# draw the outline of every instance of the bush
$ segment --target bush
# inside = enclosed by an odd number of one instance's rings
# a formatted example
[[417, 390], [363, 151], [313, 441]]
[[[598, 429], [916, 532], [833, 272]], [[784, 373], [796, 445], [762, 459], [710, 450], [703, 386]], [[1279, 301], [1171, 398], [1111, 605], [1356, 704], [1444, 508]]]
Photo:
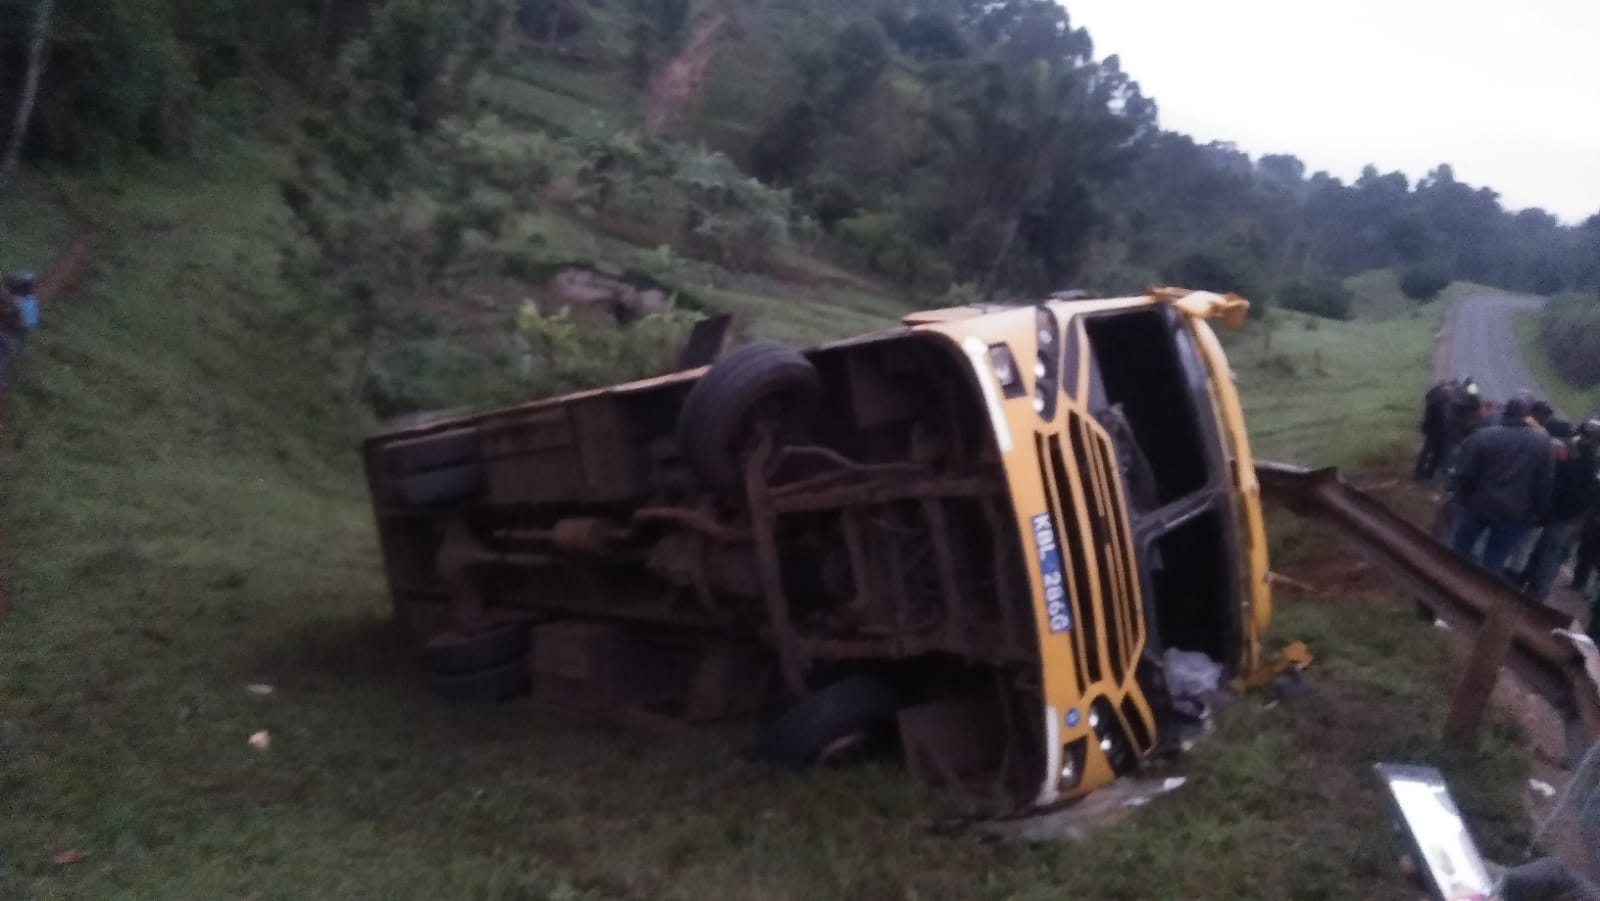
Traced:
[[1410, 267], [1403, 272], [1400, 278], [1400, 288], [1406, 296], [1416, 301], [1425, 302], [1432, 300], [1452, 282], [1453, 278], [1448, 268], [1437, 262]]
[[877, 211], [861, 213], [842, 220], [837, 225], [835, 231], [842, 244], [866, 266], [875, 273], [903, 282], [915, 282], [919, 260], [919, 248], [909, 237], [907, 226], [898, 213]]
[[520, 392], [515, 368], [507, 358], [512, 350], [508, 342], [502, 353], [488, 353], [452, 342], [426, 337], [386, 340], [373, 350], [364, 385], [363, 398], [380, 419], [414, 412], [460, 406], [476, 406], [511, 402]]
[[677, 356], [694, 326], [703, 316], [675, 305], [664, 311], [648, 315], [625, 326], [578, 321], [567, 308], [550, 315], [531, 303], [525, 305], [519, 316], [519, 337], [524, 350], [524, 374], [539, 394], [550, 395], [628, 381], [674, 370]]
[[1600, 385], [1600, 305], [1580, 294], [1548, 302], [1540, 315], [1539, 341], [1559, 375], [1571, 385], [1585, 389]]
[[579, 170], [580, 200], [599, 214], [628, 219], [635, 227], [646, 224], [658, 239], [692, 255], [732, 268], [747, 268], [767, 258], [787, 241], [794, 213], [790, 195], [744, 175], [726, 154], [623, 134], [578, 148], [587, 163]]
[[1278, 302], [1282, 307], [1329, 319], [1348, 320], [1352, 315], [1353, 294], [1339, 282], [1330, 280], [1291, 283], [1284, 286], [1278, 294]]

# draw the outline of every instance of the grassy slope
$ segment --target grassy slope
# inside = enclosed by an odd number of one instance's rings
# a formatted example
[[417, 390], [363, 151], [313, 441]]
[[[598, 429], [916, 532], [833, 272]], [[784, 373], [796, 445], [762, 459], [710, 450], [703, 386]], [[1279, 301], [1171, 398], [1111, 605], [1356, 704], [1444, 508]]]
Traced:
[[1600, 388], [1584, 390], [1572, 386], [1556, 371], [1538, 338], [1540, 326], [1538, 313], [1529, 312], [1516, 315], [1513, 323], [1519, 345], [1539, 385], [1549, 394], [1552, 404], [1570, 416], [1585, 416], [1600, 409]]
[[1395, 319], [1335, 323], [1290, 312], [1274, 312], [1268, 326], [1253, 322], [1245, 332], [1226, 338], [1245, 402], [1259, 457], [1320, 465], [1358, 465], [1391, 455], [1391, 448], [1412, 442], [1420, 399], [1428, 382], [1433, 333], [1438, 329], [1445, 305], [1437, 302]]
[[[938, 826], [964, 813], [957, 799], [913, 786], [892, 769], [780, 779], [733, 761], [742, 730], [655, 739], [566, 723], [526, 706], [448, 707], [425, 694], [384, 619], [382, 587], [352, 451], [354, 437], [314, 357], [275, 329], [275, 313], [289, 305], [274, 279], [273, 238], [282, 217], [269, 186], [244, 165], [230, 182], [157, 172], [130, 193], [83, 196], [106, 220], [95, 278], [47, 321], [13, 410], [21, 437], [4, 461], [0, 525], [10, 540], [14, 611], [0, 638], [0, 898], [573, 898], [585, 894], [639, 898], [1384, 897], [1397, 889], [1369, 763], [1386, 758], [1446, 763], [1493, 852], [1520, 838], [1514, 791], [1521, 765], [1501, 731], [1480, 755], [1450, 759], [1434, 742], [1448, 663], [1435, 635], [1399, 608], [1287, 604], [1278, 633], [1308, 640], [1318, 654], [1318, 698], [1289, 708], [1235, 707], [1217, 736], [1181, 765], [1190, 785], [1084, 846], [995, 847]], [[65, 235], [58, 226], [26, 247], [10, 243], [0, 263], [42, 259]], [[1352, 351], [1369, 340], [1329, 328], [1277, 339], [1284, 353], [1316, 336]], [[74, 847], [89, 856], [69, 869], [50, 866], [50, 855]], [[260, 728], [274, 734], [271, 754], [250, 751], [245, 738]], [[1242, 376], [1254, 407], [1262, 404], [1246, 351]], [[17, 222], [15, 200], [0, 201], [0, 221]], [[245, 691], [252, 681], [277, 687], [266, 699]], [[1273, 408], [1281, 424], [1301, 413]]]
[[[1420, 307], [1403, 293], [1399, 285], [1400, 272], [1394, 269], [1374, 269], [1345, 279], [1345, 287], [1353, 293], [1352, 311], [1357, 319], [1362, 320], [1408, 318]], [[1450, 301], [1477, 290], [1482, 290], [1481, 286], [1466, 282], [1456, 282], [1443, 291], [1439, 299]]]

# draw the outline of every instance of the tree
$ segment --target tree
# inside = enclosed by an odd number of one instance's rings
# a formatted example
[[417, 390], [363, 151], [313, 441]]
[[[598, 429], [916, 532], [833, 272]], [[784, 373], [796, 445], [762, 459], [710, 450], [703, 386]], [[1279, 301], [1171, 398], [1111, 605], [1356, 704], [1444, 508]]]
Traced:
[[870, 19], [858, 19], [847, 26], [835, 38], [830, 56], [829, 112], [835, 116], [841, 115], [870, 90], [877, 82], [889, 63], [889, 49], [888, 40], [877, 22]]
[[880, 20], [885, 20], [885, 26], [897, 46], [910, 57], [923, 62], [957, 60], [967, 57], [970, 48], [956, 21], [946, 14], [933, 11], [921, 11], [904, 20], [892, 15], [883, 15]]
[[10, 135], [10, 142], [3, 161], [0, 165], [0, 178], [11, 176], [17, 169], [33, 114], [46, 63], [46, 49], [50, 31], [54, 0], [39, 0], [35, 12], [30, 41], [26, 73]]

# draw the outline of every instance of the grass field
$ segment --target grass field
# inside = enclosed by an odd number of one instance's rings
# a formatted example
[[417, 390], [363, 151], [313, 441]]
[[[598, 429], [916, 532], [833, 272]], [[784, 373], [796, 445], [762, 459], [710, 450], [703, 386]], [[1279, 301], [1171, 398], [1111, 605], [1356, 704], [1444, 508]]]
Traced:
[[1523, 355], [1539, 384], [1548, 395], [1553, 405], [1571, 417], [1589, 416], [1600, 410], [1600, 388], [1584, 390], [1571, 385], [1556, 371], [1539, 340], [1539, 315], [1534, 312], [1520, 313], [1514, 318], [1513, 325]]
[[1344, 285], [1353, 295], [1352, 311], [1357, 321], [1388, 320], [1429, 315], [1426, 310], [1440, 301], [1450, 302], [1476, 290], [1481, 290], [1481, 286], [1465, 282], [1454, 282], [1429, 304], [1421, 304], [1407, 297], [1399, 287], [1399, 271], [1392, 269], [1375, 269], [1345, 279]]
[[[26, 359], [0, 472], [0, 522], [13, 609], [0, 634], [0, 899], [304, 899], [869, 898], [1326, 899], [1404, 897], [1371, 763], [1396, 760], [1444, 765], [1487, 851], [1504, 859], [1527, 838], [1517, 798], [1525, 767], [1512, 731], [1497, 724], [1480, 753], [1448, 753], [1435, 740], [1451, 669], [1439, 635], [1404, 609], [1362, 595], [1282, 602], [1273, 640], [1305, 639], [1317, 655], [1313, 696], [1283, 707], [1246, 697], [1223, 718], [1219, 733], [1178, 765], [1190, 783], [1083, 845], [995, 846], [963, 829], [966, 804], [886, 768], [779, 778], [737, 759], [750, 734], [743, 727], [660, 739], [571, 724], [526, 705], [450, 706], [428, 696], [391, 627], [353, 448], [363, 425], [347, 414], [316, 343], [287, 325], [298, 302], [278, 282], [275, 246], [286, 216], [258, 162], [240, 161], [226, 180], [182, 170], [150, 171], [129, 189], [74, 188], [102, 232], [91, 279], [54, 309]], [[1407, 420], [1436, 311], [1394, 323], [1306, 326], [1291, 318], [1277, 324], [1269, 351], [1255, 332], [1232, 342], [1264, 454], [1355, 461]], [[831, 311], [729, 287], [765, 334], [800, 338], [875, 321], [893, 311], [858, 297]], [[0, 199], [7, 234], [0, 265], [42, 265], [69, 237], [69, 222], [43, 191]], [[274, 737], [269, 754], [246, 744], [258, 729]], [[1281, 543], [1291, 565], [1314, 541]], [[58, 867], [53, 855], [81, 850], [82, 862]]]
[[1245, 404], [1258, 457], [1314, 465], [1356, 466], [1393, 457], [1396, 447], [1414, 442], [1421, 398], [1428, 383], [1433, 336], [1441, 323], [1446, 304], [1438, 301], [1401, 318], [1336, 323], [1286, 311], [1274, 311], [1267, 324], [1253, 322], [1241, 333], [1225, 337]]

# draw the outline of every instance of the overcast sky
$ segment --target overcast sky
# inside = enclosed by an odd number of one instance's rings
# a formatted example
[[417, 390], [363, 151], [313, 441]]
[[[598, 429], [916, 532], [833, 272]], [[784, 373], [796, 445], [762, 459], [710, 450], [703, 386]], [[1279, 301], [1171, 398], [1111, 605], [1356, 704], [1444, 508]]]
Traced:
[[1064, 0], [1073, 24], [1089, 28], [1099, 57], [1119, 53], [1126, 70], [1159, 105], [1162, 125], [1204, 141], [1228, 139], [1253, 156], [1285, 151], [1349, 181], [1368, 163], [1418, 178], [1442, 161], [1451, 163], [1459, 180], [1494, 188], [1509, 208], [1542, 207], [1572, 223], [1600, 211], [1600, 0], [1352, 0], [1323, 4], [1278, 0]]

